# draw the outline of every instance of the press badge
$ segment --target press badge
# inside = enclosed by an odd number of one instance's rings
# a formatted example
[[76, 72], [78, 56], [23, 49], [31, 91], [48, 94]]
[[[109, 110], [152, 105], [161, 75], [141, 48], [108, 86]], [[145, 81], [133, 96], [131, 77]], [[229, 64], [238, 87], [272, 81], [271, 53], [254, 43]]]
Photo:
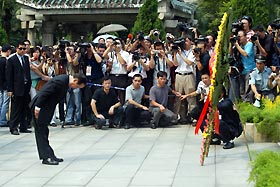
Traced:
[[92, 68], [91, 66], [87, 66], [86, 69], [86, 76], [91, 76], [91, 72]]

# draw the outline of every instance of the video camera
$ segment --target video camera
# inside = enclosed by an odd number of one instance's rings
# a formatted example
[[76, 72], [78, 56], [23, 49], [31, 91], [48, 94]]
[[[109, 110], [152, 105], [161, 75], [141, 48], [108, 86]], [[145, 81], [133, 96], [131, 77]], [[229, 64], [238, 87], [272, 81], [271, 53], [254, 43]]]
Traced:
[[190, 26], [190, 24], [182, 22], [180, 22], [177, 24], [177, 28], [182, 32], [187, 32], [192, 31], [193, 27]]
[[63, 37], [60, 41], [59, 39], [59, 43], [58, 47], [60, 51], [64, 51], [66, 47], [70, 45], [70, 42]]
[[183, 51], [185, 43], [184, 39], [178, 39], [180, 40], [176, 40], [173, 42], [172, 49], [173, 50], [178, 50], [179, 48], [180, 47]]
[[236, 35], [237, 35], [237, 34], [239, 30], [243, 30], [243, 21], [242, 23], [241, 19], [236, 20], [238, 21], [232, 23], [232, 33]]
[[270, 24], [272, 28], [276, 30], [276, 29], [280, 29], [280, 18], [275, 19], [271, 24]]

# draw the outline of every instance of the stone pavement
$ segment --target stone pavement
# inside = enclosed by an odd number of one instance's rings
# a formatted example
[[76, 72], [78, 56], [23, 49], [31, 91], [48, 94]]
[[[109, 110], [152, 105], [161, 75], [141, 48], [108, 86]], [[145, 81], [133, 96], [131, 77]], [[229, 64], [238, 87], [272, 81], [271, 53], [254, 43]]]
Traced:
[[[70, 187], [79, 187], [83, 186], [90, 187], [206, 187], [249, 187], [254, 186], [246, 181], [250, 170], [249, 163], [249, 158], [244, 139], [240, 138], [235, 141], [235, 148], [230, 150], [223, 150], [222, 145], [218, 146], [211, 146], [209, 157], [205, 159], [205, 166], [200, 166], [199, 160], [201, 143], [201, 135], [194, 135], [194, 127], [187, 125], [182, 126], [178, 125], [170, 128], [159, 128], [155, 130], [149, 128], [115, 129], [96, 130], [91, 127], [68, 128], [62, 129], [59, 127], [50, 127], [50, 142], [58, 157], [63, 157], [65, 161], [56, 166], [43, 165], [38, 159], [34, 133], [15, 136], [10, 135], [7, 128], [0, 128], [0, 186], [9, 187], [61, 187], [65, 186]], [[280, 149], [276, 143], [261, 143], [255, 144], [249, 143], [251, 151], [260, 151], [264, 149]]]

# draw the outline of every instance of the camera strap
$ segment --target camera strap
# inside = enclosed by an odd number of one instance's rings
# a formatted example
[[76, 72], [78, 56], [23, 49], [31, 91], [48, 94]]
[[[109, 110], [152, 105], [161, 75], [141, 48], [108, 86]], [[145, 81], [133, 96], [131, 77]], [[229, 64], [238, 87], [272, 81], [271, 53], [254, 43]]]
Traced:
[[160, 59], [157, 55], [156, 57], [155, 55], [154, 60], [158, 68], [158, 71], [163, 71], [165, 72], [166, 70], [166, 64], [165, 59], [162, 59], [163, 69], [164, 70], [161, 70], [161, 68], [159, 60]]

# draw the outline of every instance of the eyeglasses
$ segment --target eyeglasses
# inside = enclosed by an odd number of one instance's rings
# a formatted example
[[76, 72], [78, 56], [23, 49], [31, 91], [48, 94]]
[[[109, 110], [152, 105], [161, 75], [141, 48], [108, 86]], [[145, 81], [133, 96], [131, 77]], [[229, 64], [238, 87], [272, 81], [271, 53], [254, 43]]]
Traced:
[[20, 48], [22, 47], [18, 48], [20, 50], [26, 50], [26, 48]]

